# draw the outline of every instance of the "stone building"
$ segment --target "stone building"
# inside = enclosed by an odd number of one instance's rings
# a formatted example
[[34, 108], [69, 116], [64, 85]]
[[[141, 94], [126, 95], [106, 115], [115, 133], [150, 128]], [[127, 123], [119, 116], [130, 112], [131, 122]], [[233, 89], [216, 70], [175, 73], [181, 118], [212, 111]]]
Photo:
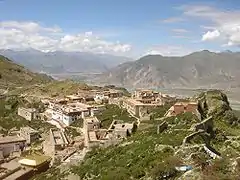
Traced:
[[125, 99], [124, 99], [122, 104], [123, 108], [124, 108], [131, 114], [137, 117], [142, 118], [146, 116], [149, 116], [150, 110], [153, 108], [160, 106], [162, 106], [162, 104], [161, 103], [157, 104], [159, 103], [153, 104], [146, 104], [139, 101], [135, 99], [129, 98]]
[[98, 117], [93, 116], [95, 117], [90, 117], [84, 118], [83, 128], [88, 131], [90, 131], [95, 130], [100, 128], [100, 121], [96, 118]]
[[26, 139], [22, 138], [24, 137], [14, 136], [7, 136], [5, 137], [0, 137], [0, 158], [4, 158], [10, 155], [15, 152], [21, 153], [25, 147], [26, 145]]
[[58, 129], [50, 129], [48, 137], [46, 139], [43, 144], [43, 152], [47, 155], [51, 155], [49, 156], [55, 155], [58, 151], [62, 151], [63, 150], [69, 145], [69, 141], [67, 137], [64, 132]]
[[24, 118], [29, 121], [32, 121], [30, 120], [34, 119], [34, 115], [36, 111], [36, 109], [32, 108], [27, 108], [19, 107], [18, 110], [18, 115]]
[[131, 135], [132, 133], [132, 132], [134, 125], [133, 123], [124, 123], [123, 121], [119, 120], [114, 120], [110, 126], [109, 128], [109, 132], [111, 132], [118, 138], [126, 138], [126, 137]]
[[106, 109], [106, 106], [104, 105], [98, 105], [96, 106], [92, 106], [91, 111], [90, 109], [90, 113], [91, 117], [92, 117], [100, 113]]
[[66, 100], [67, 98], [68, 102], [79, 102], [84, 103], [85, 102], [85, 98], [81, 96], [75, 95], [68, 95], [67, 97], [66, 95]]
[[20, 127], [19, 136], [24, 138], [25, 140], [26, 138], [26, 143], [29, 144], [30, 144], [38, 140], [39, 140], [40, 136], [38, 131], [33, 129], [30, 127], [22, 127], [21, 129]]

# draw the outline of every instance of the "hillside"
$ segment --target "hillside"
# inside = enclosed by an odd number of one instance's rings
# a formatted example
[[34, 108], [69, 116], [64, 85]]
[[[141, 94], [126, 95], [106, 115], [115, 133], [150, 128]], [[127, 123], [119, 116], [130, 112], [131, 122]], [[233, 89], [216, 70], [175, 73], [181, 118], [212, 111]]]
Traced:
[[60, 74], [75, 73], [79, 72], [84, 73], [100, 73], [108, 70], [116, 66], [121, 63], [132, 60], [129, 58], [123, 57], [104, 54], [97, 54], [82, 52], [62, 52], [60, 51], [44, 53], [33, 49], [23, 51], [5, 50], [0, 50], [0, 54], [2, 54], [7, 57], [11, 59], [15, 62], [22, 65], [35, 72], [44, 72], [50, 74]]
[[127, 87], [142, 87], [165, 88], [230, 88], [239, 88], [240, 84], [238, 80], [240, 77], [240, 53], [225, 52], [221, 53], [215, 53], [204, 50], [204, 51], [192, 53], [192, 54], [182, 57], [164, 57], [160, 55], [150, 55], [143, 57], [138, 60], [134, 62], [130, 62], [122, 64], [105, 73], [99, 78], [95, 81], [108, 84], [109, 83]]
[[32, 97], [34, 99], [38, 99], [46, 97], [52, 97], [56, 98], [58, 97], [60, 98], [65, 96], [68, 95], [79, 93], [79, 94], [92, 96], [92, 94], [89, 90], [107, 90], [112, 89], [119, 90], [123, 92], [125, 96], [129, 96], [130, 93], [124, 88], [118, 87], [111, 85], [102, 87], [98, 86], [92, 86], [87, 84], [83, 82], [77, 82], [70, 80], [65, 80], [63, 81], [54, 81], [42, 84], [31, 86], [25, 86], [21, 88], [16, 88], [8, 93], [10, 95], [20, 95], [28, 97]]
[[34, 73], [26, 69], [22, 66], [16, 64], [9, 59], [5, 57], [0, 55], [0, 87], [6, 88], [9, 87], [19, 87], [29, 85], [44, 83], [52, 81], [52, 78], [49, 77], [43, 74]]
[[[53, 169], [35, 178], [36, 180], [47, 179], [63, 179], [71, 174], [77, 175], [79, 179], [106, 180], [120, 180], [131, 179], [135, 180], [140, 179], [144, 180], [147, 179], [155, 180], [166, 179], [197, 179], [201, 180], [210, 179], [239, 179], [240, 161], [239, 163], [240, 148], [239, 140], [240, 130], [239, 121], [232, 111], [226, 95], [219, 91], [207, 91], [193, 98], [199, 100], [199, 111], [204, 119], [200, 120], [195, 116], [190, 113], [180, 114], [176, 118], [172, 117], [159, 120], [153, 120], [141, 123], [136, 133], [132, 136], [117, 146], [113, 146], [105, 149], [95, 149], [88, 154], [83, 162], [77, 165], [61, 171], [57, 169]], [[175, 167], [185, 165], [191, 167], [191, 170], [184, 172], [177, 171]], [[157, 126], [165, 121], [168, 126], [161, 129], [160, 133], [157, 133]], [[233, 121], [227, 121], [228, 117], [232, 117]], [[215, 155], [216, 159], [212, 159]]]

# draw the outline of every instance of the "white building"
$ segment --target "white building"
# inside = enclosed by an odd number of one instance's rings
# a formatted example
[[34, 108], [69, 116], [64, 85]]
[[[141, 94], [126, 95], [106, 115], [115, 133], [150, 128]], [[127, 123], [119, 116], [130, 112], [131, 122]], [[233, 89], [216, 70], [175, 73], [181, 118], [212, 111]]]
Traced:
[[63, 105], [54, 105], [50, 106], [51, 110], [50, 112], [52, 113], [52, 119], [59, 121], [63, 123], [67, 126], [71, 125], [72, 123], [78, 119], [83, 118], [91, 115], [91, 110], [90, 106], [86, 105], [82, 103], [69, 103], [71, 104]]
[[100, 103], [100, 104], [109, 99], [109, 97], [104, 95], [105, 94], [97, 94], [96, 96], [95, 94], [94, 100], [96, 103]]

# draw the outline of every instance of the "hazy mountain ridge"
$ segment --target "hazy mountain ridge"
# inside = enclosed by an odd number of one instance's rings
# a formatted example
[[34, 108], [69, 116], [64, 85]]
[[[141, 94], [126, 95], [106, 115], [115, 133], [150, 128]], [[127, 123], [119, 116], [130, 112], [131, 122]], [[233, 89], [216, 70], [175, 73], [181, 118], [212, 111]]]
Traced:
[[0, 88], [3, 87], [5, 88], [14, 87], [24, 86], [36, 84], [40, 84], [50, 82], [52, 81], [52, 78], [44, 74], [34, 73], [23, 67], [15, 63], [9, 59], [5, 57], [0, 55]]
[[0, 50], [0, 54], [1, 54], [11, 59], [15, 62], [24, 66], [33, 71], [38, 72], [44, 72], [50, 74], [79, 72], [102, 73], [126, 61], [130, 61], [131, 59], [126, 57], [116, 56], [104, 54], [97, 54], [82, 52], [62, 52], [60, 51], [44, 53], [33, 49], [23, 51], [9, 50]]
[[182, 57], [164, 57], [160, 55], [151, 55], [145, 56], [136, 61], [122, 64], [103, 74], [97, 81], [108, 84], [115, 84], [127, 87], [145, 87], [168, 88], [204, 88], [208, 87], [217, 88], [229, 88], [240, 87], [240, 83], [237, 81], [240, 77], [240, 53], [225, 52], [219, 53], [215, 53], [204, 50], [204, 51], [192, 53], [192, 54]]

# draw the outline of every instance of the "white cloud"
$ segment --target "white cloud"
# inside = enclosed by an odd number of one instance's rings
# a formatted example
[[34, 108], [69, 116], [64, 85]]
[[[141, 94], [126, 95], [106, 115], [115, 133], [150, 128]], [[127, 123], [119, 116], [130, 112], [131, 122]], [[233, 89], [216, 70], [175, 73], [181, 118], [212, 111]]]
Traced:
[[117, 41], [118, 42], [107, 41], [99, 37], [92, 32], [88, 32], [76, 34], [67, 34], [63, 32], [63, 30], [56, 26], [52, 27], [46, 27], [42, 26], [38, 23], [34, 22], [25, 22], [9, 21], [0, 22], [0, 49], [22, 49], [33, 48], [44, 52], [49, 51], [54, 51], [58, 50], [65, 51], [90, 52], [97, 53], [105, 53], [114, 54], [125, 53], [131, 50], [131, 45], [127, 44], [123, 44]]
[[195, 51], [194, 49], [193, 51], [193, 49], [182, 46], [165, 45], [161, 45], [153, 47], [146, 51], [145, 55], [150, 55], [148, 54], [152, 55], [159, 54], [165, 56], [183, 56], [191, 53]]
[[112, 53], [110, 52], [116, 53], [121, 52], [123, 53], [131, 50], [131, 46], [127, 44], [122, 44], [118, 42], [112, 43], [114, 42], [111, 42], [105, 41], [96, 36], [94, 36], [92, 32], [87, 32], [84, 34], [70, 35], [66, 35], [60, 39], [59, 47], [61, 50], [70, 51], [92, 51], [98, 53]]
[[172, 32], [177, 33], [188, 33], [189, 31], [188, 30], [179, 28], [180, 29], [172, 29]]
[[30, 33], [36, 32], [34, 33], [38, 32], [42, 32], [41, 31], [57, 33], [57, 32], [61, 32], [61, 29], [58, 27], [57, 26], [49, 28], [50, 27], [43, 27], [38, 24], [39, 23], [28, 21], [24, 22], [12, 21], [2, 21], [4, 22], [0, 22], [0, 28], [7, 29], [17, 29], [21, 30], [25, 32], [32, 32]]
[[170, 36], [174, 38], [185, 39], [191, 39], [193, 38], [189, 36], [179, 35], [172, 35], [174, 36]]
[[201, 5], [195, 5], [191, 6], [183, 6], [179, 9], [183, 10], [183, 14], [186, 16], [203, 20], [207, 23], [207, 26], [201, 26], [204, 27], [209, 27], [212, 29], [206, 33], [202, 35], [202, 40], [221, 40], [223, 44], [233, 46], [239, 46], [240, 44], [240, 11], [238, 10], [231, 10], [231, 11], [219, 9], [213, 7]]
[[181, 22], [185, 21], [185, 19], [181, 17], [172, 17], [162, 20], [163, 23], [172, 23]]
[[202, 36], [202, 41], [214, 40], [220, 37], [220, 32], [217, 30], [213, 30], [215, 31], [209, 31]]

